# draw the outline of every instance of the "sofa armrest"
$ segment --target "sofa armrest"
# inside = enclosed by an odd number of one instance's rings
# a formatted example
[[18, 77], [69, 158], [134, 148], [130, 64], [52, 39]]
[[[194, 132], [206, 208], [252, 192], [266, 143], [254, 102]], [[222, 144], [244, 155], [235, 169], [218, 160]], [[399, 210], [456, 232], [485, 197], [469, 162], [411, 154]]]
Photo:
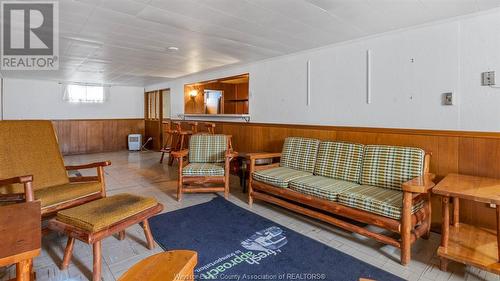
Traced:
[[28, 201], [26, 202], [34, 201], [34, 191], [32, 185], [33, 179], [33, 175], [27, 175], [23, 176], [19, 176], [6, 179], [0, 179], [0, 186], [14, 184], [24, 184], [24, 194], [8, 194], [4, 196], [0, 201], [5, 202], [9, 202]]
[[189, 154], [189, 150], [187, 149], [183, 149], [183, 150], [171, 152], [171, 155], [175, 158], [181, 158], [187, 156]]
[[110, 166], [112, 162], [108, 161], [104, 161], [102, 162], [98, 162], [86, 164], [81, 165], [77, 165], [65, 166], [66, 170], [73, 170], [88, 169], [101, 167]]
[[402, 184], [402, 190], [406, 192], [417, 193], [426, 193], [436, 185], [433, 181], [435, 177], [435, 175], [430, 173], [427, 173], [422, 176], [417, 177]]
[[249, 153], [247, 154], [250, 160], [257, 159], [273, 158], [277, 158], [282, 156], [282, 154], [281, 152], [277, 152], [271, 153], [266, 152], [262, 153]]

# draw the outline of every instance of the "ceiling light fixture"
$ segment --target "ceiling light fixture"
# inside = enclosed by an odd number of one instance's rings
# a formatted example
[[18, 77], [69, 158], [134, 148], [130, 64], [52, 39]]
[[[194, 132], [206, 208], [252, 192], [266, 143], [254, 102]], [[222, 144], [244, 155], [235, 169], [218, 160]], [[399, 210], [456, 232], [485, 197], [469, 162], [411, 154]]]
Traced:
[[172, 51], [178, 51], [179, 49], [180, 48], [173, 46], [171, 46], [167, 48], [167, 50]]

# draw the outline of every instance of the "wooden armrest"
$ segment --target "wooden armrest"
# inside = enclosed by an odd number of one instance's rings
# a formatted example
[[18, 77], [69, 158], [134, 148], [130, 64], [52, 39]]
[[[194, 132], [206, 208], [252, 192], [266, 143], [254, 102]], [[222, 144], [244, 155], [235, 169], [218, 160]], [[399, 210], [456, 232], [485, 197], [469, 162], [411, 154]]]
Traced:
[[74, 170], [87, 169], [101, 167], [110, 166], [112, 162], [108, 161], [104, 161], [102, 162], [98, 162], [87, 164], [79, 165], [65, 166], [66, 170]]
[[5, 179], [0, 179], [0, 186], [14, 184], [22, 184], [30, 182], [34, 181], [33, 180], [33, 176], [31, 175], [27, 175], [25, 176], [21, 176]]
[[270, 158], [274, 158], [281, 157], [282, 153], [280, 152], [269, 153], [265, 152], [266, 153], [249, 153], [247, 154], [250, 159], [257, 159]]
[[238, 156], [238, 152], [234, 151], [226, 153], [226, 158], [228, 158], [232, 159], [237, 157]]
[[185, 150], [171, 152], [171, 155], [175, 158], [181, 158], [187, 156], [189, 153], [189, 149], [183, 149]]
[[422, 176], [417, 177], [413, 179], [402, 184], [402, 190], [406, 192], [419, 193], [425, 193], [427, 192], [435, 186], [435, 184], [433, 181], [434, 177], [435, 179], [435, 174], [427, 173]]

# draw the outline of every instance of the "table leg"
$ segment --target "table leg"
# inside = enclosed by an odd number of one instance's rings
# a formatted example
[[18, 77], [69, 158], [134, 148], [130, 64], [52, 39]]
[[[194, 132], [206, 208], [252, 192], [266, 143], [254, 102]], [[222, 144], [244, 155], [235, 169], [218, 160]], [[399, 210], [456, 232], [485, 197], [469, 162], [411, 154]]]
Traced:
[[[450, 221], [449, 206], [449, 197], [442, 197], [442, 230], [441, 245], [444, 249], [446, 253], [448, 244], [449, 234]], [[447, 270], [448, 261], [446, 258], [442, 257], [440, 259], [440, 268], [443, 272]]]
[[243, 163], [241, 167], [242, 179], [243, 193], [246, 193], [247, 191], [247, 182], [246, 178], [247, 170], [246, 160], [243, 160]]
[[454, 197], [452, 198], [453, 204], [453, 219], [452, 223], [455, 227], [459, 226], [459, 199], [458, 197]]
[[29, 260], [23, 260], [16, 264], [16, 280], [19, 281], [30, 281], [31, 279], [32, 259], [27, 259]]
[[497, 257], [500, 263], [500, 207], [497, 203], [496, 210], [497, 228], [497, 243], [498, 253], [498, 257]]

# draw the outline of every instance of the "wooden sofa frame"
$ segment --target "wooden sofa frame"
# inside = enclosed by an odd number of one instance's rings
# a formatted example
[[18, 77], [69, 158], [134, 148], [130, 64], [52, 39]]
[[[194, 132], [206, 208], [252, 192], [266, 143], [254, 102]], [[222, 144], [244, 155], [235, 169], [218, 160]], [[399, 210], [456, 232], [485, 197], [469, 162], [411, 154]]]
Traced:
[[[254, 199], [259, 199], [342, 228], [374, 239], [381, 242], [401, 249], [400, 263], [407, 266], [411, 258], [411, 246], [420, 236], [427, 240], [430, 234], [431, 216], [430, 191], [434, 185], [433, 181], [434, 175], [429, 173], [430, 152], [425, 154], [424, 163], [424, 175], [413, 179], [402, 184], [403, 200], [401, 219], [397, 220], [359, 209], [346, 206], [339, 203], [304, 194], [287, 188], [279, 188], [253, 179], [252, 172], [279, 167], [279, 163], [260, 166], [255, 165], [256, 159], [275, 158], [280, 158], [282, 153], [250, 153], [249, 205], [252, 206]], [[377, 233], [330, 215], [332, 214], [379, 227], [400, 235], [400, 241], [384, 234]], [[412, 205], [419, 200], [424, 200], [424, 207], [412, 215]]]
[[[232, 150], [231, 136], [227, 136], [228, 140], [228, 144], [225, 156], [224, 176], [184, 176], [182, 172], [184, 167], [189, 164], [189, 159], [184, 160], [189, 154], [189, 149], [184, 149], [179, 151], [175, 151], [170, 154], [175, 158], [178, 159], [178, 177], [177, 200], [181, 201], [183, 193], [201, 193], [224, 192], [224, 196], [227, 200], [229, 193], [229, 185], [230, 163], [233, 158], [237, 157], [238, 153]], [[205, 186], [208, 184], [222, 184], [222, 186]], [[190, 187], [185, 187], [186, 184]]]
[[[42, 218], [46, 218], [55, 215], [58, 211], [80, 205], [84, 204], [91, 201], [106, 197], [105, 181], [104, 176], [104, 171], [103, 167], [111, 165], [111, 161], [102, 161], [104, 162], [99, 162], [81, 165], [65, 166], [67, 171], [74, 170], [78, 170], [96, 168], [97, 172], [97, 176], [85, 176], [69, 177], [69, 181], [74, 183], [79, 182], [99, 182], [101, 187], [101, 192], [95, 193], [69, 201], [43, 208], [41, 211]], [[24, 184], [24, 193], [0, 194], [0, 202], [29, 202], [35, 200], [34, 191], [32, 185], [33, 179], [33, 175], [27, 175], [23, 176], [20, 176], [7, 179], [0, 179], [0, 186], [14, 184]]]

